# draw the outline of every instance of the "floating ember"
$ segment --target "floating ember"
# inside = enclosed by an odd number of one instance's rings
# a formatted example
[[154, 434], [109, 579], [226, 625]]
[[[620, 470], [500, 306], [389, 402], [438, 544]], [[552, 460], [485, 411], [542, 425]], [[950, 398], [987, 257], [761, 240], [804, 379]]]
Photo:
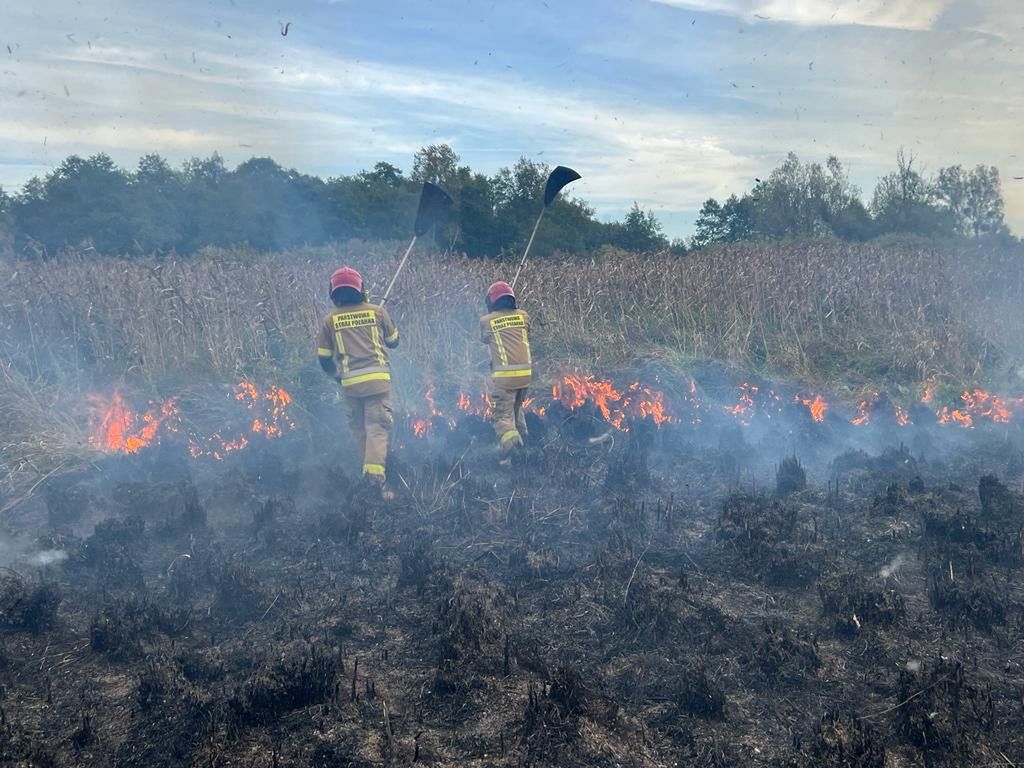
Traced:
[[783, 399], [775, 392], [750, 383], [742, 383], [737, 389], [737, 401], [735, 405], [725, 405], [721, 408], [727, 415], [731, 415], [743, 426], [750, 426], [755, 416], [763, 414], [765, 418], [770, 419], [783, 412]]

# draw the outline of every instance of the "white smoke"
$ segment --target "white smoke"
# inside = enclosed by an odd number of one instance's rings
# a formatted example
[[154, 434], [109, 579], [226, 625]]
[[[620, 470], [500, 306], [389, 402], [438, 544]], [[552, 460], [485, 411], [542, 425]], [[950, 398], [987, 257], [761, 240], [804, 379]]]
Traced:
[[879, 576], [885, 579], [887, 579], [893, 576], [898, 576], [901, 569], [907, 560], [904, 554], [899, 554], [879, 570]]
[[26, 562], [30, 565], [37, 567], [44, 567], [64, 561], [69, 557], [65, 550], [50, 549], [41, 551], [27, 557]]

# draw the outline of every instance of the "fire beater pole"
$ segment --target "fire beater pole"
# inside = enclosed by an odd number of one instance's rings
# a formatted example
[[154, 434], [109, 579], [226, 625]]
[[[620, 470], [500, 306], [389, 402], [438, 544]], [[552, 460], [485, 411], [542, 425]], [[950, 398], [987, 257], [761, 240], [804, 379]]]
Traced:
[[438, 186], [430, 182], [424, 182], [414, 225], [414, 235], [389, 284], [381, 301], [381, 306], [385, 304], [419, 237], [429, 231], [431, 227], [445, 220], [453, 201], [449, 195]]
[[413, 249], [419, 236], [415, 234], [401, 260], [399, 265], [390, 282], [381, 301], [382, 306], [385, 304], [389, 297], [393, 287], [399, 275], [403, 269], [409, 256]]
[[544, 204], [536, 222], [519, 265], [511, 283], [514, 288], [527, 260], [531, 248], [545, 212], [561, 190], [570, 183], [581, 178], [581, 175], [574, 170], [564, 166], [557, 166], [550, 174], [545, 185]]
[[514, 288], [518, 279], [518, 278], [524, 267], [531, 247], [546, 209], [546, 207], [542, 209], [536, 221], [522, 258], [511, 283], [512, 287]]

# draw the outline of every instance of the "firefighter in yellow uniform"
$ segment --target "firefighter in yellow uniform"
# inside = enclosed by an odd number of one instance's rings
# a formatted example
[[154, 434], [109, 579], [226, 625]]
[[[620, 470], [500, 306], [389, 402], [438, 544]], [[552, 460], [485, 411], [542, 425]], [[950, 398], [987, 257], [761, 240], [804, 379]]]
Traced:
[[522, 408], [526, 393], [532, 379], [532, 359], [528, 333], [530, 320], [526, 312], [518, 309], [513, 289], [507, 282], [499, 281], [490, 286], [486, 295], [487, 314], [482, 317], [480, 323], [481, 340], [490, 348], [492, 379], [492, 420], [502, 451], [507, 455], [522, 446], [528, 432]]
[[369, 303], [363, 291], [363, 280], [356, 270], [346, 267], [333, 272], [330, 282], [330, 295], [335, 307], [325, 318], [318, 337], [317, 352], [321, 367], [341, 383], [349, 412], [350, 427], [363, 462], [362, 475], [369, 484], [380, 488], [385, 500], [393, 496], [385, 487], [385, 471], [389, 432], [393, 424], [393, 413], [390, 399], [391, 377], [388, 350], [398, 347], [399, 332], [386, 310], [381, 306]]

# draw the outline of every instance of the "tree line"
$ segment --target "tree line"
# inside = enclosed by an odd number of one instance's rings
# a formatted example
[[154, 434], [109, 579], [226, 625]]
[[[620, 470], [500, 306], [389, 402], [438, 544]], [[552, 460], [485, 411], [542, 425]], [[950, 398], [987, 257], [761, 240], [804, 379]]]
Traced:
[[929, 178], [915, 164], [915, 157], [900, 150], [897, 155], [897, 168], [880, 179], [866, 205], [858, 188], [849, 181], [848, 174], [836, 156], [830, 156], [825, 164], [803, 163], [793, 153], [764, 180], [758, 179], [752, 189], [740, 197], [732, 195], [722, 203], [709, 198], [700, 209], [691, 246], [696, 248], [727, 242], [832, 236], [845, 240], [866, 240], [883, 235], [904, 234], [938, 238], [1011, 238], [1005, 220], [999, 173], [995, 167], [980, 165], [970, 170], [958, 165], [941, 169]]
[[[423, 180], [438, 183], [453, 195], [459, 209], [448, 226], [433, 234], [440, 245], [477, 257], [521, 249], [539, 211], [549, 167], [525, 158], [491, 176], [471, 171], [447, 145], [433, 145], [416, 152], [410, 176], [385, 161], [357, 174], [324, 179], [283, 168], [270, 158], [253, 158], [230, 170], [219, 155], [191, 159], [176, 169], [158, 154], [145, 155], [132, 172], [119, 167], [105, 153], [86, 158], [70, 156], [44, 178], [32, 178], [13, 196], [0, 189], [0, 225], [19, 253], [52, 254], [67, 246], [91, 245], [102, 253], [193, 253], [205, 246], [248, 246], [269, 251], [350, 239], [381, 240], [409, 238]], [[621, 222], [601, 222], [584, 200], [562, 194], [548, 210], [534, 246], [536, 252], [586, 253], [606, 244], [645, 252], [670, 246], [654, 216], [635, 205]]]
[[[0, 188], [0, 242], [24, 254], [51, 255], [64, 247], [91, 245], [102, 253], [193, 253], [204, 247], [245, 245], [267, 251], [348, 239], [405, 239], [410, 235], [420, 186], [425, 180], [439, 184], [452, 194], [459, 209], [449, 225], [433, 234], [440, 246], [474, 256], [490, 256], [521, 249], [537, 215], [549, 166], [524, 158], [490, 176], [472, 171], [447, 144], [426, 146], [415, 154], [410, 175], [385, 161], [357, 174], [324, 179], [284, 168], [269, 158], [253, 158], [230, 170], [219, 155], [188, 160], [177, 169], [156, 153], [142, 157], [134, 170], [121, 169], [105, 153], [86, 158], [71, 155], [46, 176], [33, 178], [12, 195]], [[825, 164], [801, 162], [794, 153], [743, 196], [707, 200], [701, 208], [692, 239], [668, 241], [656, 216], [634, 204], [622, 221], [602, 222], [584, 200], [564, 193], [550, 206], [533, 252], [588, 253], [606, 245], [633, 251], [685, 250], [736, 241], [828, 237], [862, 241], [892, 232], [938, 237], [1010, 237], [1005, 223], [998, 171], [993, 167], [944, 167], [933, 178], [923, 174], [910, 154], [898, 153], [896, 170], [880, 179], [868, 204], [837, 157], [829, 157]]]

